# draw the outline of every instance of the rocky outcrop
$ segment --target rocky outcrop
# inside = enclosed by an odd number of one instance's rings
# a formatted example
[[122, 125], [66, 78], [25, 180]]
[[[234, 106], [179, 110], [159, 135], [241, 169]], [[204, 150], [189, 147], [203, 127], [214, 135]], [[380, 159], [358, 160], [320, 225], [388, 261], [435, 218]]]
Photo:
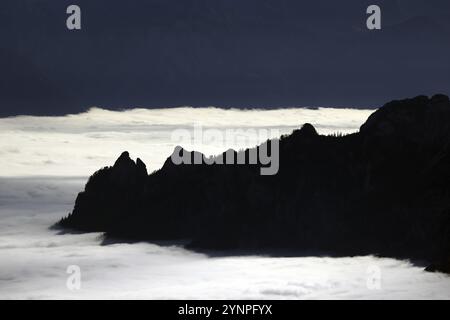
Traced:
[[137, 210], [145, 191], [148, 175], [146, 166], [139, 158], [135, 163], [130, 157], [128, 152], [123, 152], [112, 167], [106, 167], [96, 172], [88, 181], [84, 191], [78, 194], [72, 214], [67, 218], [62, 219], [59, 224], [64, 227], [68, 227], [85, 231], [103, 231], [108, 230], [116, 225], [123, 216], [126, 220], [127, 213], [132, 212]]
[[121, 186], [125, 186], [129, 187], [137, 184], [141, 184], [146, 178], [148, 174], [147, 172], [146, 165], [138, 158], [135, 163], [130, 157], [128, 152], [123, 152], [117, 160], [111, 170], [111, 182], [116, 185]]
[[[150, 241], [163, 240], [189, 239], [192, 248], [264, 250], [290, 249], [300, 254], [325, 253], [336, 255], [375, 254], [436, 262], [448, 260], [450, 249], [450, 103], [447, 96], [437, 95], [431, 98], [420, 96], [413, 99], [389, 102], [371, 115], [358, 133], [344, 136], [322, 136], [309, 124], [280, 139], [280, 166], [278, 174], [273, 176], [260, 176], [260, 165], [174, 165], [169, 157], [161, 170], [147, 176], [145, 165], [139, 159], [135, 164], [126, 153], [122, 154], [113, 167], [105, 168], [94, 174], [89, 180], [84, 191], [79, 194], [73, 212], [58, 224], [86, 231], [105, 231], [109, 236]], [[194, 153], [178, 148], [176, 152], [186, 153], [194, 159]]]

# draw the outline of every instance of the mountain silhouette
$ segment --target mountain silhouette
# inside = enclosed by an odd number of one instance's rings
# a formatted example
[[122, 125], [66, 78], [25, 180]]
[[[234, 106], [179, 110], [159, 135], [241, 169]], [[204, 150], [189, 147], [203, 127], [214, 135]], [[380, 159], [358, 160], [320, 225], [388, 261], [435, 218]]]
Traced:
[[[123, 153], [112, 167], [103, 168], [90, 177], [83, 192], [78, 195], [73, 212], [59, 222], [59, 226], [90, 232], [105, 232], [109, 237], [149, 241], [189, 239], [189, 247], [198, 249], [263, 251], [292, 250], [299, 253], [314, 252], [335, 255], [358, 255], [369, 254], [423, 260], [431, 264], [429, 270], [447, 270], [450, 246], [450, 101], [446, 95], [436, 95], [430, 98], [425, 96], [387, 103], [372, 114], [356, 134], [320, 136], [312, 125], [306, 124], [291, 134], [279, 139], [280, 164], [278, 174], [271, 176], [260, 176], [260, 165], [175, 165], [169, 157], [161, 169], [149, 175], [141, 160], [133, 161], [127, 152]], [[193, 158], [195, 154], [179, 147], [175, 150]], [[244, 150], [245, 156], [249, 156], [250, 150]]]

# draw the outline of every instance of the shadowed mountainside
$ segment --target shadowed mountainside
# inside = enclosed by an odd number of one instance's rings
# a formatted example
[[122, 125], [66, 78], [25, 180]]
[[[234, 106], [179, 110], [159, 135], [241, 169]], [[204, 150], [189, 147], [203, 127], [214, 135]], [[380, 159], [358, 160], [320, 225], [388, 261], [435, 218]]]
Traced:
[[390, 102], [373, 113], [357, 133], [345, 136], [321, 136], [309, 124], [280, 139], [280, 166], [278, 174], [273, 176], [260, 176], [260, 165], [174, 165], [169, 157], [162, 169], [148, 176], [144, 162], [138, 159], [135, 163], [125, 151], [113, 166], [101, 169], [90, 178], [83, 192], [78, 195], [73, 212], [59, 222], [60, 226], [85, 231], [98, 231], [124, 239], [147, 241], [189, 239], [191, 248], [212, 249], [266, 250], [287, 249], [299, 252], [320, 252], [335, 255], [351, 255], [376, 254], [401, 258], [419, 259], [435, 263], [428, 269], [447, 271], [450, 246], [450, 104], [448, 96], [437, 95], [431, 98], [420, 96], [413, 99]]

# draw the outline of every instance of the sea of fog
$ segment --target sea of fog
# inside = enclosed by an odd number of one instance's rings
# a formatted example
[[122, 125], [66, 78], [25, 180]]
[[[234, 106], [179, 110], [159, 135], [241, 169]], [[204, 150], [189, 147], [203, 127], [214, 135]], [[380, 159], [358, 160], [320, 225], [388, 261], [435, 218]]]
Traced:
[[[215, 108], [184, 108], [168, 109], [139, 109], [117, 112], [94, 108], [85, 113], [58, 117], [37, 117], [25, 116], [0, 119], [0, 176], [34, 176], [38, 175], [55, 176], [88, 176], [103, 166], [112, 165], [119, 155], [127, 149], [134, 158], [139, 157], [146, 163], [150, 172], [159, 168], [179, 143], [186, 149], [194, 149], [210, 155], [218, 154], [229, 148], [253, 147], [268, 138], [289, 133], [307, 123], [313, 124], [323, 134], [356, 132], [372, 111], [366, 110], [321, 108], [317, 109], [301, 109], [255, 110], [245, 111], [234, 109], [227, 110]], [[182, 130], [191, 133], [192, 141], [183, 143], [173, 134]], [[223, 136], [222, 141], [208, 139], [207, 133], [217, 133]], [[195, 129], [200, 127], [204, 134], [201, 139], [195, 139]], [[229, 130], [236, 135], [226, 135]], [[270, 137], [263, 135], [268, 130]], [[258, 135], [251, 135], [252, 130]]]
[[[181, 126], [188, 129], [197, 124], [210, 128], [224, 130], [230, 126], [241, 128], [276, 128], [282, 134], [288, 133], [306, 122], [314, 123], [320, 133], [355, 132], [371, 112], [367, 110], [333, 109], [292, 109], [265, 111], [241, 111], [235, 110], [178, 108], [163, 110], [136, 110], [117, 112], [93, 109], [84, 114], [61, 117], [19, 117], [0, 119], [0, 299], [99, 299], [103, 298], [124, 299], [279, 299], [450, 299], [450, 277], [442, 274], [432, 274], [423, 271], [423, 266], [414, 265], [409, 262], [370, 256], [340, 258], [318, 257], [285, 258], [261, 256], [208, 255], [188, 251], [179, 246], [144, 243], [102, 245], [102, 235], [97, 233], [83, 234], [69, 234], [48, 228], [72, 209], [76, 194], [83, 188], [88, 176], [102, 166], [110, 165], [123, 150], [129, 150], [133, 157], [140, 157], [147, 163], [150, 170], [158, 169], [175, 145], [170, 133]], [[80, 269], [80, 290], [67, 285], [70, 275], [66, 272], [72, 265]], [[262, 142], [249, 140], [238, 146], [234, 140], [223, 141], [223, 147], [243, 147]], [[190, 146], [208, 153], [217, 153], [216, 145], [194, 145]]]

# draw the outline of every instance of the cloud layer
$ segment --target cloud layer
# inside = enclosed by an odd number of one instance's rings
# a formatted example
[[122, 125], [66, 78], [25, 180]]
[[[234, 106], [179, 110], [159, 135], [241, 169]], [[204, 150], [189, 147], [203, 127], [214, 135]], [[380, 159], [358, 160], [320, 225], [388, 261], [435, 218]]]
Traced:
[[[127, 150], [135, 157], [140, 157], [147, 165], [150, 171], [158, 169], [172, 152], [177, 143], [170, 138], [175, 129], [193, 130], [193, 126], [200, 125], [204, 128], [213, 128], [223, 131], [227, 129], [277, 129], [280, 134], [286, 134], [308, 122], [316, 126], [319, 132], [325, 134], [338, 132], [347, 133], [357, 131], [373, 110], [336, 109], [329, 108], [311, 109], [304, 108], [271, 110], [247, 110], [208, 108], [185, 108], [145, 110], [140, 109], [118, 112], [95, 108], [86, 113], [56, 117], [42, 117], [24, 116], [0, 119], [0, 176], [88, 176], [103, 166], [112, 165], [120, 153]], [[216, 154], [228, 148], [236, 148], [251, 147], [263, 141], [251, 139], [238, 143], [228, 140], [211, 144], [195, 144], [184, 148], [195, 148], [208, 154]]]
[[[371, 257], [338, 258], [316, 257], [292, 258], [275, 258], [258, 256], [248, 257], [231, 256], [227, 257], [212, 257], [188, 251], [176, 246], [161, 246], [149, 243], [101, 245], [101, 234], [63, 234], [47, 228], [71, 209], [77, 192], [82, 186], [84, 179], [71, 178], [0, 178], [0, 295], [0, 299], [202, 299], [420, 299], [450, 299], [450, 276], [427, 273], [421, 268], [404, 261]], [[70, 264], [81, 267], [81, 291], [71, 291], [65, 286], [69, 275], [65, 272]], [[380, 291], [367, 285], [373, 275], [373, 268], [379, 271]]]
[[[63, 234], [47, 228], [71, 210], [77, 193], [82, 189], [88, 175], [103, 166], [111, 165], [122, 151], [128, 150], [136, 157], [141, 157], [152, 170], [159, 168], [176, 144], [171, 138], [171, 132], [181, 128], [191, 130], [193, 125], [222, 130], [233, 128], [278, 129], [280, 134], [288, 133], [307, 122], [314, 124], [320, 133], [355, 132], [372, 111], [368, 110], [322, 109], [290, 109], [265, 111], [177, 108], [161, 110], [134, 110], [117, 112], [95, 109], [83, 114], [60, 117], [20, 117], [0, 119], [0, 299], [97, 299], [101, 298], [174, 299], [316, 299], [324, 298], [359, 299], [450, 299], [450, 278], [446, 275], [425, 273], [422, 268], [403, 261], [370, 257], [340, 258], [315, 257], [297, 258], [243, 257], [212, 257], [188, 251], [176, 246], [162, 246], [144, 243], [101, 246], [101, 234]], [[237, 144], [229, 139], [218, 145], [200, 144], [190, 146], [206, 153], [217, 153], [228, 147], [237, 148], [259, 144], [258, 138]], [[81, 267], [81, 291], [71, 291], [66, 287], [67, 269], [71, 264]], [[370, 290], [367, 285], [371, 270], [374, 266], [380, 272], [381, 290]]]

